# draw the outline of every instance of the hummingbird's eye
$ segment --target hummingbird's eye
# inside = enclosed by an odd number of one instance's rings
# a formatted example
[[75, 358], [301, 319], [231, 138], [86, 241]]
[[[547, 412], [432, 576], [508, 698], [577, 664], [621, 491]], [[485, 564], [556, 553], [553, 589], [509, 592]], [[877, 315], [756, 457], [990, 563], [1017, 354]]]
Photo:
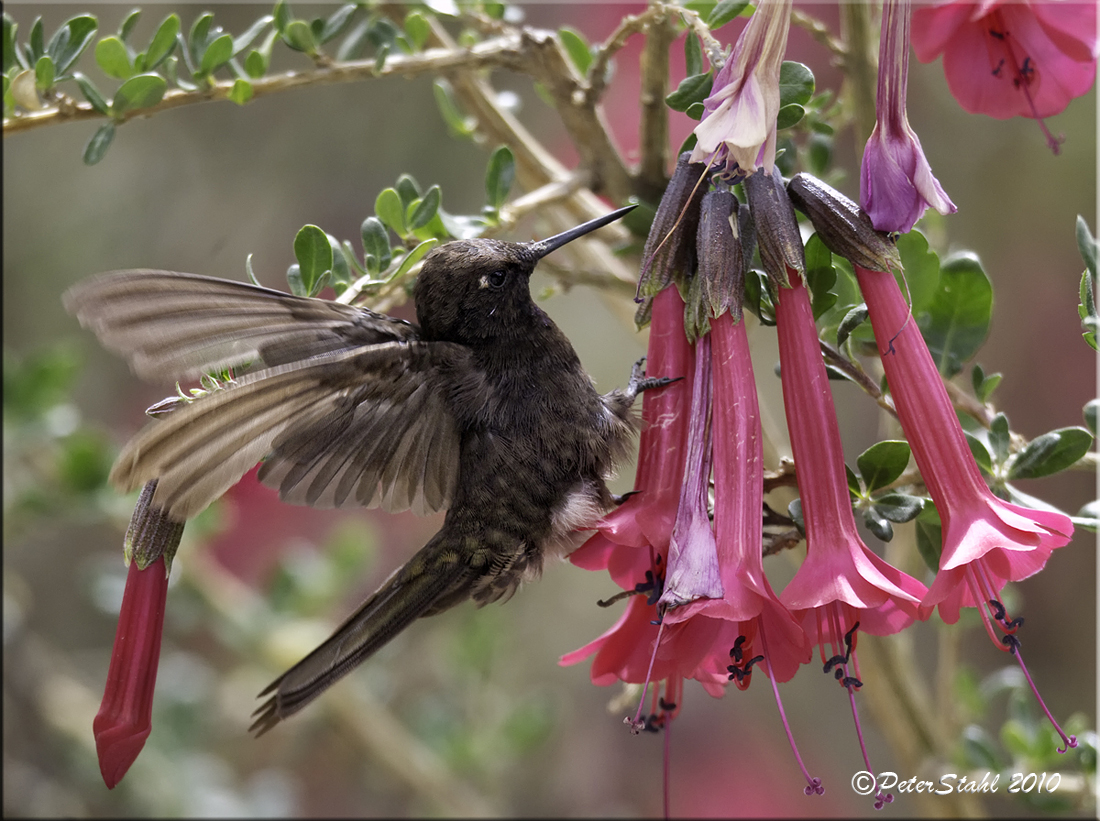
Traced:
[[498, 289], [504, 285], [507, 275], [505, 271], [501, 270], [496, 270], [488, 275], [488, 283], [491, 288]]

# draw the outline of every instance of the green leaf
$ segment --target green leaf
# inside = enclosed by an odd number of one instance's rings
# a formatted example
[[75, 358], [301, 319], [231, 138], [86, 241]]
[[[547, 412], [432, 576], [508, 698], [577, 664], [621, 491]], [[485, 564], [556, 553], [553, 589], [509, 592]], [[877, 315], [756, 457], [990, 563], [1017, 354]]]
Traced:
[[135, 8], [125, 17], [120, 26], [119, 31], [119, 39], [126, 43], [141, 14], [141, 9]]
[[408, 233], [405, 225], [404, 218], [405, 209], [400, 196], [394, 188], [386, 188], [377, 195], [375, 206], [375, 211], [381, 221], [397, 235], [403, 237]]
[[813, 314], [816, 321], [837, 301], [836, 293], [831, 293], [837, 278], [836, 271], [832, 264], [832, 254], [815, 232], [808, 240], [805, 247], [806, 281], [811, 293]]
[[925, 501], [922, 497], [901, 493], [888, 493], [878, 497], [874, 501], [874, 509], [879, 516], [893, 523], [904, 523], [910, 521], [918, 516], [923, 508]]
[[910, 459], [910, 448], [907, 442], [898, 440], [886, 440], [877, 443], [866, 450], [858, 457], [856, 463], [868, 491], [873, 492], [888, 485], [899, 477], [904, 471]]
[[282, 35], [292, 18], [292, 14], [288, 3], [283, 0], [278, 0], [273, 10], [273, 19], [276, 30]]
[[316, 54], [317, 44], [310, 26], [302, 20], [292, 20], [286, 27], [282, 35], [285, 42], [291, 48], [311, 55]]
[[441, 202], [441, 190], [439, 185], [433, 185], [425, 194], [422, 199], [411, 204], [407, 210], [407, 225], [411, 232], [428, 225], [436, 215]]
[[35, 66], [35, 84], [37, 89], [44, 92], [49, 90], [53, 86], [55, 78], [55, 66], [53, 60], [47, 55], [43, 55], [37, 62]]
[[462, 114], [454, 97], [452, 88], [446, 80], [438, 79], [433, 82], [433, 90], [436, 102], [445, 123], [452, 136], [467, 137], [473, 134], [475, 122], [472, 118], [466, 117]]
[[[690, 118], [700, 122], [705, 112], [704, 103], [700, 102], [695, 102], [688, 106], [684, 113]], [[689, 146], [689, 147], [681, 149], [680, 153], [686, 150], [694, 146]], [[696, 136], [693, 131], [690, 137], [695, 138]]]
[[239, 105], [243, 105], [251, 99], [254, 93], [253, 85], [246, 80], [239, 78], [235, 81], [227, 96], [232, 101]]
[[558, 31], [558, 35], [564, 49], [582, 78], [586, 77], [589, 68], [594, 58], [587, 42], [579, 32], [572, 28], [563, 26]]
[[494, 211], [498, 210], [507, 198], [515, 179], [515, 160], [512, 151], [506, 146], [502, 146], [496, 148], [491, 156], [487, 167], [485, 180], [486, 200], [487, 206]]
[[357, 3], [346, 3], [339, 8], [324, 22], [319, 35], [320, 43], [325, 43], [340, 35], [346, 28], [350, 22], [357, 8]]
[[712, 72], [687, 77], [679, 83], [677, 89], [665, 98], [666, 104], [675, 111], [683, 112], [694, 103], [702, 102], [710, 95], [713, 82]]
[[199, 73], [203, 75], [209, 75], [229, 61], [233, 54], [233, 38], [227, 33], [216, 38], [206, 49], [200, 62]]
[[258, 280], [254, 273], [252, 265], [252, 258], [253, 254], [247, 254], [245, 266], [247, 275], [252, 284], [262, 287], [261, 283]]
[[105, 123], [98, 128], [85, 147], [83, 154], [83, 160], [86, 165], [93, 165], [99, 162], [105, 154], [115, 134], [115, 125], [113, 121]]
[[1100, 404], [1100, 400], [1094, 399], [1085, 404], [1083, 411], [1083, 415], [1087, 426], [1095, 438], [1097, 428], [1097, 408]]
[[422, 197], [422, 191], [417, 181], [410, 174], [404, 173], [398, 177], [395, 187], [400, 197], [402, 203], [402, 207], [407, 209], [414, 201]]
[[195, 20], [188, 37], [187, 50], [190, 60], [190, 70], [196, 73], [201, 65], [203, 55], [208, 44], [210, 31], [213, 21], [213, 13], [204, 13]]
[[142, 74], [133, 77], [123, 83], [117, 91], [112, 102], [112, 112], [116, 117], [133, 110], [147, 108], [156, 104], [162, 99], [167, 89], [167, 83], [164, 78], [157, 74]]
[[[94, 38], [97, 27], [97, 21], [95, 17], [88, 15], [81, 15], [68, 20], [51, 41], [47, 51], [55, 63], [57, 75], [63, 76], [83, 52]], [[5, 57], [5, 70], [7, 65]]]
[[431, 34], [430, 23], [424, 15], [417, 11], [411, 11], [406, 16], [404, 22], [404, 28], [410, 39], [418, 50], [422, 50], [426, 45]]
[[988, 334], [992, 311], [992, 286], [976, 256], [966, 253], [951, 258], [942, 265], [940, 283], [927, 314], [919, 317], [922, 333], [940, 372], [947, 377], [955, 376], [982, 345]]
[[250, 46], [260, 34], [266, 26], [272, 23], [274, 19], [272, 15], [264, 15], [254, 22], [247, 30], [237, 37], [233, 39], [233, 46], [232, 55], [237, 56]]
[[262, 77], [266, 71], [267, 66], [267, 62], [262, 54], [256, 50], [251, 50], [245, 61], [245, 69], [247, 74], [254, 79], [258, 79]]
[[308, 288], [303, 283], [299, 264], [293, 264], [288, 267], [286, 278], [291, 292], [294, 296], [305, 297], [309, 296]]
[[1079, 251], [1087, 269], [1095, 279], [1097, 275], [1097, 265], [1098, 247], [1096, 238], [1091, 233], [1084, 218], [1078, 215], [1075, 230]]
[[700, 38], [692, 31], [688, 31], [685, 37], [684, 49], [686, 72], [686, 76], [693, 76], [703, 73], [703, 55]]
[[889, 521], [879, 515], [875, 508], [863, 509], [863, 517], [864, 523], [867, 528], [875, 537], [884, 542], [888, 542], [892, 540], [894, 534], [892, 526]]
[[780, 130], [792, 127], [802, 120], [805, 114], [805, 110], [803, 106], [796, 104], [781, 107], [777, 115], [777, 129]]
[[990, 397], [1003, 378], [1002, 374], [998, 373], [986, 375], [983, 368], [977, 363], [972, 370], [972, 384], [976, 397], [983, 403], [987, 402]]
[[94, 85], [86, 76], [79, 72], [75, 72], [73, 76], [85, 97], [95, 110], [101, 114], [105, 115], [109, 115], [109, 105]]
[[866, 304], [862, 303], [852, 308], [845, 316], [838, 327], [837, 334], [837, 343], [838, 347], [842, 346], [854, 330], [867, 320], [868, 316], [868, 312]]
[[919, 230], [913, 230], [897, 237], [896, 244], [904, 270], [904, 280], [899, 282], [900, 287], [908, 296], [914, 315], [919, 315], [928, 310], [939, 288], [941, 275], [939, 258], [929, 247], [927, 240]]
[[32, 25], [28, 41], [30, 64], [33, 65], [45, 53], [44, 40], [44, 29], [41, 17], [37, 17]]
[[132, 76], [133, 71], [126, 45], [117, 37], [111, 36], [99, 40], [95, 48], [95, 60], [105, 74], [113, 78], [124, 80]]
[[783, 61], [780, 71], [780, 109], [790, 105], [806, 106], [812, 98], [815, 90], [815, 79], [811, 70], [803, 64], [795, 61]]
[[1053, 474], [1072, 466], [1089, 451], [1093, 442], [1093, 436], [1089, 431], [1079, 427], [1067, 427], [1048, 432], [1035, 438], [1021, 451], [1015, 457], [1009, 471], [1009, 480], [1036, 478]]
[[399, 267], [390, 278], [391, 281], [398, 279], [406, 274], [420, 259], [437, 245], [439, 241], [433, 238], [422, 242], [405, 255]]
[[387, 268], [390, 263], [392, 254], [387, 230], [380, 219], [374, 217], [367, 217], [361, 225], [361, 235], [365, 256], [365, 260], [368, 273], [374, 275]]
[[748, 2], [738, 2], [734, 0], [720, 0], [707, 17], [706, 21], [708, 28], [714, 31], [737, 17], [749, 4]]
[[172, 52], [176, 46], [177, 36], [180, 30], [180, 18], [174, 12], [162, 21], [150, 43], [145, 60], [145, 70], [151, 71], [161, 64]]
[[915, 519], [916, 525], [917, 548], [926, 565], [934, 572], [939, 571], [939, 564], [942, 551], [942, 523], [935, 505], [930, 499], [923, 503], [923, 508]]
[[294, 253], [298, 263], [302, 286], [308, 296], [315, 296], [324, 285], [323, 274], [332, 272], [333, 264], [333, 249], [325, 232], [315, 225], [305, 225], [297, 234], [294, 241]]
[[992, 454], [981, 439], [969, 432], [963, 431], [972, 455], [981, 471], [988, 476], [992, 474], [993, 468]]
[[177, 70], [177, 64], [182, 63], [184, 71], [190, 71], [186, 47], [183, 45], [182, 35], [179, 35], [178, 40], [180, 47], [180, 58], [171, 55], [164, 63], [164, 72], [170, 81], [183, 90], [188, 91], [193, 91], [199, 87], [184, 76], [180, 76]]
[[10, 69], [19, 64], [19, 53], [17, 47], [16, 37], [18, 29], [18, 25], [5, 11], [2, 16], [2, 72], [6, 76]]
[[845, 470], [848, 487], [853, 498], [858, 499], [864, 497], [864, 490], [857, 474], [845, 463]]
[[988, 436], [992, 455], [998, 465], [1004, 463], [1008, 458], [1010, 451], [1010, 429], [1007, 418], [1004, 413], [997, 413], [991, 421]]
[[334, 288], [339, 285], [345, 287], [351, 283], [352, 277], [339, 240], [335, 236], [326, 233], [332, 252], [332, 265], [331, 269], [332, 277], [332, 284]]

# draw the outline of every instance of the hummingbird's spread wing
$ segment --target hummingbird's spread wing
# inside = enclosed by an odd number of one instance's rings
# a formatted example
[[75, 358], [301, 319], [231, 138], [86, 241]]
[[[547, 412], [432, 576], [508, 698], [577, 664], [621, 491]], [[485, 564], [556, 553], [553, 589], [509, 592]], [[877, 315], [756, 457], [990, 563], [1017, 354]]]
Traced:
[[64, 295], [65, 306], [109, 348], [124, 355], [139, 375], [157, 380], [193, 377], [229, 366], [253, 365], [252, 371], [189, 403], [179, 402], [172, 413], [140, 433], [125, 447], [111, 473], [112, 481], [129, 491], [158, 478], [155, 502], [181, 521], [199, 512], [266, 456], [260, 478], [290, 502], [321, 507], [379, 504], [389, 510], [435, 511], [449, 505], [457, 479], [459, 444], [457, 427], [447, 401], [449, 378], [469, 353], [459, 345], [421, 341], [416, 326], [374, 312], [325, 300], [297, 297], [261, 287], [190, 274], [137, 270], [102, 275], [76, 285]]
[[316, 356], [310, 359], [249, 374], [175, 410], [142, 430], [126, 444], [110, 474], [111, 482], [130, 491], [153, 479], [159, 479], [154, 503], [181, 521], [194, 515], [235, 484], [244, 473], [267, 455], [260, 477], [290, 502], [321, 506], [382, 504], [393, 510], [415, 507], [432, 511], [449, 505], [457, 479], [459, 442], [456, 426], [446, 401], [447, 386], [442, 372], [450, 362], [467, 354], [463, 348], [444, 342], [392, 342]]
[[325, 300], [299, 297], [249, 284], [190, 274], [148, 270], [128, 270], [93, 277], [74, 286], [63, 295], [64, 306], [109, 349], [124, 356], [139, 377], [158, 382], [197, 378], [205, 373], [255, 362], [269, 367], [298, 361], [315, 355], [373, 343], [417, 339], [419, 331], [409, 323], [360, 308]]

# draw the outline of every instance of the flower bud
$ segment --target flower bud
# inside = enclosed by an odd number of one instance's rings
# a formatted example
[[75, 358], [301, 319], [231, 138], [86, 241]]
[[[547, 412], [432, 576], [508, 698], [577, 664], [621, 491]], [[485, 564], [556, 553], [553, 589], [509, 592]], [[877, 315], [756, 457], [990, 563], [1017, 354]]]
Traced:
[[166, 572], [170, 571], [172, 561], [180, 543], [185, 523], [171, 519], [163, 508], [153, 506], [152, 502], [158, 480], [152, 480], [143, 487], [137, 503], [124, 539], [124, 553], [127, 563], [135, 561], [140, 570], [144, 570], [163, 555]]
[[868, 215], [854, 202], [821, 181], [805, 173], [800, 173], [792, 177], [787, 187], [789, 197], [796, 207], [808, 216], [818, 235], [830, 251], [851, 261], [854, 265], [873, 271], [897, 270], [902, 268], [896, 245], [883, 233], [875, 230]]
[[700, 223], [696, 238], [698, 265], [697, 277], [700, 281], [701, 298], [711, 317], [716, 318], [729, 311], [735, 323], [741, 319], [745, 262], [740, 235], [739, 202], [732, 192], [725, 190], [716, 190], [706, 193], [702, 202]]
[[805, 256], [799, 228], [792, 204], [783, 185], [780, 171], [776, 168], [771, 175], [758, 171], [747, 178], [743, 184], [749, 201], [762, 261], [766, 272], [776, 286], [791, 287], [789, 276], [792, 272], [802, 277], [805, 273]]

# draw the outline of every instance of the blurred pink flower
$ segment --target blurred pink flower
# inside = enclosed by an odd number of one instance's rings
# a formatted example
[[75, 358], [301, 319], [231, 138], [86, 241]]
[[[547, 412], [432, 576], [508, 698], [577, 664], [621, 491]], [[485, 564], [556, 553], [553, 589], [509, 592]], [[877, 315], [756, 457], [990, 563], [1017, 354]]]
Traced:
[[[1073, 98], [1083, 95], [1095, 81], [1097, 56], [1097, 8], [1094, 2], [1083, 3], [988, 0], [978, 3], [953, 0], [917, 9], [913, 15], [913, 45], [919, 60], [928, 63], [943, 53], [944, 71], [952, 94], [967, 112], [987, 114], [999, 119], [1021, 116], [1039, 119], [1061, 113]], [[1058, 141], [1043, 125], [1050, 147], [1057, 153]]]
[[[998, 648], [1012, 651], [1030, 681], [1015, 634], [1020, 621], [1009, 618], [997, 597], [1007, 582], [1026, 578], [1042, 570], [1054, 549], [1067, 544], [1074, 530], [1070, 519], [1062, 513], [1025, 508], [996, 498], [983, 480], [936, 367], [892, 273], [870, 271], [856, 266], [857, 277], [869, 312], [881, 358], [900, 421], [920, 471], [942, 520], [942, 548], [939, 571], [921, 606], [929, 611], [936, 606], [944, 622], [956, 623], [962, 606], [979, 607], [988, 634]], [[1035, 695], [1068, 747], [1077, 743], [1065, 734], [1050, 715], [1036, 689]]]
[[142, 569], [136, 560], [130, 564], [103, 700], [92, 725], [102, 777], [111, 790], [124, 776], [139, 754], [151, 730], [152, 703], [158, 667], [168, 582], [168, 574], [163, 557]]
[[860, 178], [860, 199], [875, 228], [882, 231], [909, 232], [930, 205], [942, 214], [953, 213], [957, 209], [933, 175], [918, 138], [908, 123], [906, 105], [910, 16], [909, 0], [889, 0], [884, 4], [880, 45], [880, 65], [876, 104], [876, 124], [863, 153]]
[[791, 0], [778, 0], [758, 5], [727, 60], [715, 77], [712, 94], [704, 102], [704, 115], [694, 131], [698, 141], [691, 155], [691, 162], [706, 162], [718, 167], [725, 166], [724, 176], [733, 176], [737, 170], [748, 175], [761, 166], [770, 174], [775, 161], [777, 122], [780, 101], [779, 74], [786, 47], [792, 4]]

